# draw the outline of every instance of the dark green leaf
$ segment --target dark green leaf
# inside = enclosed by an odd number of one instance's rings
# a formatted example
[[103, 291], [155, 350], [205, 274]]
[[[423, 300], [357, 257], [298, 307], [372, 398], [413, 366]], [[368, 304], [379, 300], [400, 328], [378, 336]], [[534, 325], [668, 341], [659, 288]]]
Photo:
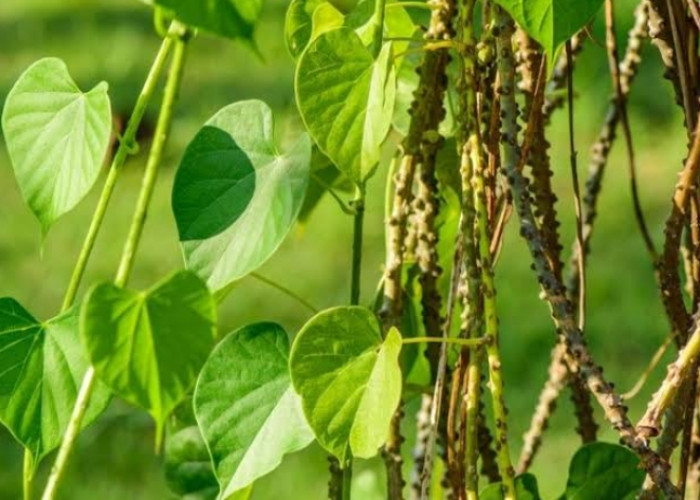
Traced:
[[639, 466], [639, 459], [631, 450], [619, 445], [601, 442], [587, 444], [580, 448], [574, 456], [570, 465], [566, 490], [564, 496], [565, 500], [598, 500], [602, 498], [610, 498], [632, 500], [641, 487], [645, 477], [645, 473]]
[[181, 241], [204, 239], [217, 235], [239, 219], [252, 199], [255, 189], [255, 170], [249, 158], [228, 133], [216, 127], [204, 126], [188, 147], [182, 160], [174, 182], [173, 193], [173, 210], [177, 224]]

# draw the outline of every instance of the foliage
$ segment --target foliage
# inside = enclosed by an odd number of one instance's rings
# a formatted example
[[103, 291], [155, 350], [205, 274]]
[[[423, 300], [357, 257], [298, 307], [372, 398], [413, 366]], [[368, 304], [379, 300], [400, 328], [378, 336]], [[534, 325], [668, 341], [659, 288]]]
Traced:
[[[157, 449], [167, 427], [165, 474], [173, 492], [185, 498], [248, 499], [256, 481], [278, 467], [285, 457], [317, 441], [331, 456], [330, 498], [349, 500], [353, 463], [383, 455], [389, 500], [403, 499], [402, 430], [405, 400], [420, 392], [422, 409], [411, 423], [417, 427], [413, 490], [426, 499], [431, 488], [444, 487], [460, 498], [540, 500], [536, 477], [527, 473], [559, 391], [568, 381], [574, 390], [579, 430], [585, 442], [597, 439], [590, 398], [595, 397], [625, 447], [596, 441], [579, 448], [571, 462], [564, 499], [633, 498], [639, 493], [680, 498], [680, 489], [669, 478], [672, 434], [685, 427], [683, 457], [690, 457], [697, 361], [700, 350], [700, 327], [687, 332], [692, 321], [678, 274], [682, 231], [688, 230], [687, 287], [696, 310], [699, 279], [696, 179], [700, 164], [700, 139], [695, 137], [677, 188], [661, 255], [647, 242], [680, 352], [637, 427], [584, 340], [586, 257], [602, 172], [618, 121], [626, 130], [637, 222], [649, 241], [634, 182], [634, 160], [625, 103], [649, 15], [670, 77], [685, 108], [687, 130], [692, 131], [698, 99], [685, 94], [699, 87], [668, 52], [694, 59], [699, 28], [685, 19], [685, 8], [660, 10], [653, 2], [641, 5], [624, 62], [620, 65], [609, 1], [606, 24], [615, 96], [596, 155], [582, 211], [574, 139], [573, 85], [568, 85], [571, 165], [577, 215], [572, 285], [564, 286], [546, 126], [566, 82], [571, 83], [575, 53], [568, 42], [562, 62], [553, 68], [561, 48], [599, 12], [604, 0], [496, 0], [498, 4], [441, 0], [422, 2], [292, 0], [285, 19], [285, 40], [296, 65], [294, 88], [299, 117], [306, 129], [294, 142], [276, 140], [272, 110], [257, 99], [227, 104], [203, 125], [184, 152], [173, 184], [171, 205], [186, 267], [141, 292], [127, 288], [153, 195], [184, 72], [186, 49], [199, 30], [254, 46], [254, 29], [263, 7], [261, 0], [152, 0], [155, 22], [163, 41], [124, 134], [114, 131], [106, 83], [82, 93], [61, 59], [42, 59], [28, 68], [9, 93], [1, 120], [17, 181], [27, 204], [41, 222], [43, 232], [80, 202], [96, 182], [113, 134], [120, 138], [60, 314], [40, 323], [13, 298], [0, 298], [0, 420], [25, 448], [24, 489], [28, 500], [36, 467], [50, 451], [60, 448], [42, 498], [54, 499], [79, 433], [102, 414], [112, 394], [148, 412], [155, 420]], [[353, 235], [349, 303], [315, 312], [291, 342], [283, 326], [268, 321], [241, 326], [218, 343], [217, 304], [231, 287], [263, 265], [280, 247], [292, 228], [311, 214], [327, 192], [352, 219]], [[509, 453], [508, 412], [503, 393], [501, 347], [493, 273], [506, 224], [514, 209], [560, 340], [516, 475]], [[136, 150], [136, 133], [169, 56], [170, 66], [142, 184], [115, 281], [94, 283], [79, 303], [73, 306], [124, 161]], [[359, 305], [367, 184], [399, 141], [386, 179], [386, 261], [373, 309]], [[271, 284], [309, 309], [316, 308], [281, 284]], [[690, 32], [685, 38], [663, 31], [679, 23]], [[658, 452], [647, 441], [663, 431]], [[444, 469], [446, 484], [436, 485], [437, 471]], [[480, 486], [479, 460], [489, 484]], [[429, 11], [428, 17], [409, 13], [411, 8]], [[491, 393], [491, 405], [484, 409], [485, 390]], [[490, 447], [492, 429], [496, 435], [495, 452]]]

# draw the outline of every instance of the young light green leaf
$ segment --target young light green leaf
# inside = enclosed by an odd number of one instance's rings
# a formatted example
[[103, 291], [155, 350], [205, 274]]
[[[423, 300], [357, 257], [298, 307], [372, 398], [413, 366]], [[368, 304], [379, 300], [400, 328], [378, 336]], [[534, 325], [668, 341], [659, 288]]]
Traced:
[[391, 60], [392, 48], [390, 43], [384, 45], [376, 61], [355, 32], [348, 28], [340, 28], [322, 34], [310, 44], [299, 59], [295, 80], [295, 88], [299, 110], [307, 128], [320, 149], [330, 158], [335, 165], [357, 184], [362, 184], [373, 172], [379, 162], [381, 145], [389, 132], [394, 104], [396, 79], [394, 67]]
[[[518, 500], [541, 500], [538, 489], [537, 481], [534, 475], [528, 473], [515, 477], [515, 482], [516, 492]], [[484, 488], [479, 494], [480, 500], [503, 500], [502, 483], [493, 483]]]
[[149, 412], [161, 430], [166, 418], [193, 385], [200, 370], [213, 346], [216, 333], [216, 304], [203, 282], [193, 272], [178, 272], [145, 292], [138, 292], [120, 288], [108, 283], [97, 285], [89, 292], [81, 312], [80, 332], [90, 360], [100, 378], [118, 395]]
[[[34, 466], [45, 456], [60, 444], [72, 412], [80, 385], [88, 366], [78, 335], [78, 316], [76, 308], [44, 323], [37, 321], [17, 302], [10, 298], [0, 298], [0, 420], [23, 446], [32, 454]], [[109, 393], [104, 385], [97, 384], [82, 426], [88, 426], [104, 410], [109, 400]]]
[[562, 44], [590, 21], [603, 4], [604, 0], [495, 0], [504, 7], [521, 27], [533, 38], [540, 43], [551, 59]]
[[563, 496], [564, 500], [597, 500], [601, 498], [614, 498], [624, 500], [633, 500], [643, 484], [645, 473], [639, 466], [639, 459], [631, 450], [619, 445], [601, 442], [586, 444], [578, 450], [571, 461], [566, 490]]
[[2, 126], [18, 184], [25, 200], [41, 223], [44, 233], [61, 216], [75, 207], [86, 195], [96, 182], [109, 145], [111, 126], [111, 112], [106, 83], [102, 82], [87, 93], [83, 93], [72, 79], [64, 62], [56, 58], [45, 58], [36, 62], [21, 75], [8, 95], [2, 117]]
[[169, 10], [177, 19], [190, 26], [200, 28], [206, 31], [225, 37], [235, 39], [239, 38], [248, 40], [252, 39], [254, 27], [260, 15], [262, 8], [262, 0], [211, 0], [203, 1], [181, 0], [154, 0], [155, 4]]
[[386, 440], [392, 415], [398, 405], [401, 394], [401, 372], [398, 360], [402, 343], [400, 333], [395, 329], [390, 330], [386, 339], [382, 339], [380, 324], [372, 312], [364, 307], [339, 307], [324, 311], [315, 316], [301, 329], [294, 342], [290, 359], [291, 378], [295, 388], [301, 397], [305, 415], [320, 444], [342, 462], [350, 455], [361, 458], [371, 458]]
[[286, 13], [285, 20], [285, 38], [288, 50], [294, 59], [298, 58], [310, 40], [313, 32], [313, 14], [318, 5], [324, 3], [324, 0], [292, 0]]
[[[189, 146], [180, 168], [174, 188], [172, 203], [182, 238], [199, 237], [209, 234], [210, 237], [182, 242], [186, 266], [206, 280], [211, 290], [218, 291], [258, 268], [275, 252], [295, 222], [303, 202], [308, 183], [311, 153], [311, 142], [305, 133], [285, 154], [279, 154], [275, 146], [272, 113], [268, 106], [260, 101], [246, 101], [233, 104], [223, 109], [206, 123], [206, 134], [200, 133]], [[222, 176], [228, 180], [225, 188], [220, 188]], [[207, 139], [213, 135], [220, 139], [215, 143]], [[211, 185], [221, 190], [212, 195]], [[222, 154], [222, 142], [226, 152]]]
[[299, 398], [291, 386], [288, 367], [289, 341], [286, 333], [279, 325], [272, 323], [259, 323], [246, 326], [229, 335], [212, 353], [199, 376], [194, 398], [195, 414], [213, 460], [223, 499], [253, 483], [257, 479], [275, 469], [281, 462], [284, 455], [303, 449], [313, 441], [313, 435], [304, 418]]

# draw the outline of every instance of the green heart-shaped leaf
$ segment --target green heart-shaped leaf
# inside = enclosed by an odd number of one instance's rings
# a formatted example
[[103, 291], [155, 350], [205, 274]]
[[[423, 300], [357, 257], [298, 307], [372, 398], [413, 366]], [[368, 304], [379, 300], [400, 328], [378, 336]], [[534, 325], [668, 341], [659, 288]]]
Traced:
[[301, 397], [305, 415], [320, 444], [343, 463], [350, 452], [354, 457], [367, 458], [374, 456], [387, 437], [391, 418], [398, 405], [401, 394], [401, 372], [398, 360], [402, 344], [401, 336], [396, 329], [390, 330], [386, 339], [382, 339], [380, 323], [372, 312], [362, 307], [339, 307], [324, 311], [315, 316], [301, 329], [294, 342], [290, 359], [291, 376], [295, 388]]
[[90, 359], [98, 375], [116, 394], [146, 410], [153, 416], [160, 430], [166, 418], [192, 387], [200, 370], [213, 346], [216, 333], [216, 304], [203, 282], [191, 272], [180, 272], [144, 292], [127, 290], [108, 283], [97, 285], [89, 293], [82, 309], [80, 331]]
[[384, 45], [376, 61], [355, 32], [348, 28], [340, 28], [323, 33], [311, 42], [300, 58], [296, 69], [295, 88], [299, 110], [306, 126], [313, 139], [334, 164], [357, 184], [362, 184], [372, 174], [380, 159], [382, 143], [389, 132], [396, 91], [396, 79], [394, 66], [391, 60], [392, 49], [390, 43]]
[[249, 485], [258, 478], [274, 470], [281, 462], [284, 455], [303, 449], [313, 441], [313, 435], [303, 416], [300, 400], [291, 386], [288, 365], [289, 341], [286, 332], [278, 325], [271, 323], [259, 323], [246, 326], [231, 334], [214, 350], [204, 367], [198, 380], [194, 400], [195, 413], [202, 433], [209, 447], [221, 488], [221, 498], [225, 498]]
[[[258, 268], [275, 252], [293, 225], [301, 208], [308, 183], [311, 152], [311, 144], [307, 135], [302, 135], [286, 154], [279, 154], [275, 146], [272, 113], [265, 103], [258, 101], [243, 101], [224, 108], [211, 119], [189, 147], [177, 176], [172, 201], [179, 228], [184, 237], [219, 233], [207, 238], [182, 242], [187, 267], [206, 280], [210, 288], [217, 291]], [[216, 142], [209, 140], [213, 135], [218, 138]], [[222, 187], [221, 178], [227, 179]], [[254, 184], [254, 193], [249, 191]]]
[[560, 46], [590, 21], [603, 4], [604, 0], [496, 0], [498, 4], [504, 7], [521, 27], [533, 38], [540, 43], [551, 59]]
[[639, 459], [631, 450], [619, 445], [601, 442], [586, 444], [578, 450], [571, 461], [566, 490], [563, 498], [567, 500], [597, 500], [603, 498], [614, 498], [622, 500], [631, 500], [635, 498], [643, 483], [646, 474], [639, 466]]
[[[537, 479], [534, 475], [527, 473], [515, 478], [515, 487], [518, 500], [541, 500], [538, 489]], [[485, 487], [479, 494], [480, 500], [503, 500], [502, 483], [493, 483]], [[607, 497], [599, 497], [602, 498], [609, 498]]]
[[62, 215], [74, 208], [85, 196], [96, 182], [109, 145], [111, 128], [111, 112], [106, 82], [101, 83], [84, 94], [72, 79], [64, 62], [56, 58], [44, 58], [33, 64], [21, 75], [8, 95], [2, 117], [2, 126], [17, 180], [24, 199], [41, 223], [44, 233]]
[[[31, 452], [35, 467], [42, 458], [60, 444], [70, 418], [82, 380], [88, 366], [78, 335], [78, 318], [77, 307], [45, 323], [38, 322], [14, 299], [3, 297], [0, 301], [0, 420], [23, 446]], [[100, 384], [95, 387], [83, 424], [85, 428], [104, 410], [109, 400], [109, 393], [104, 385]]]
[[154, 0], [155, 4], [169, 10], [177, 19], [190, 26], [199, 28], [221, 36], [234, 39], [239, 38], [248, 40], [252, 39], [254, 27], [259, 18], [262, 8], [262, 0], [167, 0]]

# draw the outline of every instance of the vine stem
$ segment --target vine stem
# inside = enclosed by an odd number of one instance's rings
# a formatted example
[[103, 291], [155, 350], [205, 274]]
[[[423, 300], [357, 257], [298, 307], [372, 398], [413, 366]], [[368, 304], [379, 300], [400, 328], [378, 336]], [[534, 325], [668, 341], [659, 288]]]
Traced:
[[31, 500], [32, 496], [33, 459], [32, 454], [25, 449], [23, 460], [23, 500]]
[[404, 338], [402, 341], [403, 344], [428, 343], [436, 343], [449, 344], [471, 348], [477, 348], [489, 344], [492, 340], [487, 337], [468, 338], [468, 339], [463, 338], [443, 337], [412, 337], [408, 338]]
[[383, 32], [386, 4], [386, 0], [377, 0], [375, 4], [375, 10], [373, 16], [374, 30], [373, 35], [372, 50], [373, 58], [376, 59], [380, 53], [383, 42]]
[[[152, 148], [150, 152], [136, 209], [115, 280], [115, 285], [123, 288], [128, 280], [137, 248], [142, 234], [146, 216], [155, 185], [164, 149], [170, 129], [174, 105], [182, 79], [185, 58], [187, 34], [183, 32], [183, 27], [176, 25], [178, 37], [174, 43], [174, 52], [159, 116]], [[53, 500], [56, 494], [81, 428], [96, 379], [95, 368], [90, 367], [83, 378], [76, 402], [55, 462], [43, 493], [42, 500]], [[175, 36], [172, 32], [168, 36]]]
[[[173, 44], [172, 37], [166, 37], [162, 43], [136, 102], [131, 116], [113, 159], [96, 208], [73, 271], [61, 307], [61, 312], [65, 312], [73, 305], [90, 257], [94, 248], [95, 242], [102, 225], [109, 204], [121, 169], [133, 147], [138, 129], [156, 88], [159, 79]], [[24, 495], [26, 499], [31, 497], [33, 469], [33, 462], [30, 451], [25, 450], [23, 474], [23, 485]]]
[[363, 232], [365, 207], [365, 190], [364, 186], [358, 187], [356, 196], [353, 202], [354, 215], [352, 257], [351, 294], [350, 305], [355, 305], [359, 304], [360, 294], [361, 270], [362, 256]]
[[[167, 36], [162, 43], [135, 104], [133, 111], [114, 157], [94, 214], [65, 294], [61, 310], [63, 312], [70, 308], [75, 299], [98, 234], [104, 220], [107, 208], [113, 194], [119, 174], [133, 148], [137, 132], [149, 103], [153, 96], [167, 59], [173, 45], [173, 36]], [[176, 28], [171, 27], [171, 31]]]

